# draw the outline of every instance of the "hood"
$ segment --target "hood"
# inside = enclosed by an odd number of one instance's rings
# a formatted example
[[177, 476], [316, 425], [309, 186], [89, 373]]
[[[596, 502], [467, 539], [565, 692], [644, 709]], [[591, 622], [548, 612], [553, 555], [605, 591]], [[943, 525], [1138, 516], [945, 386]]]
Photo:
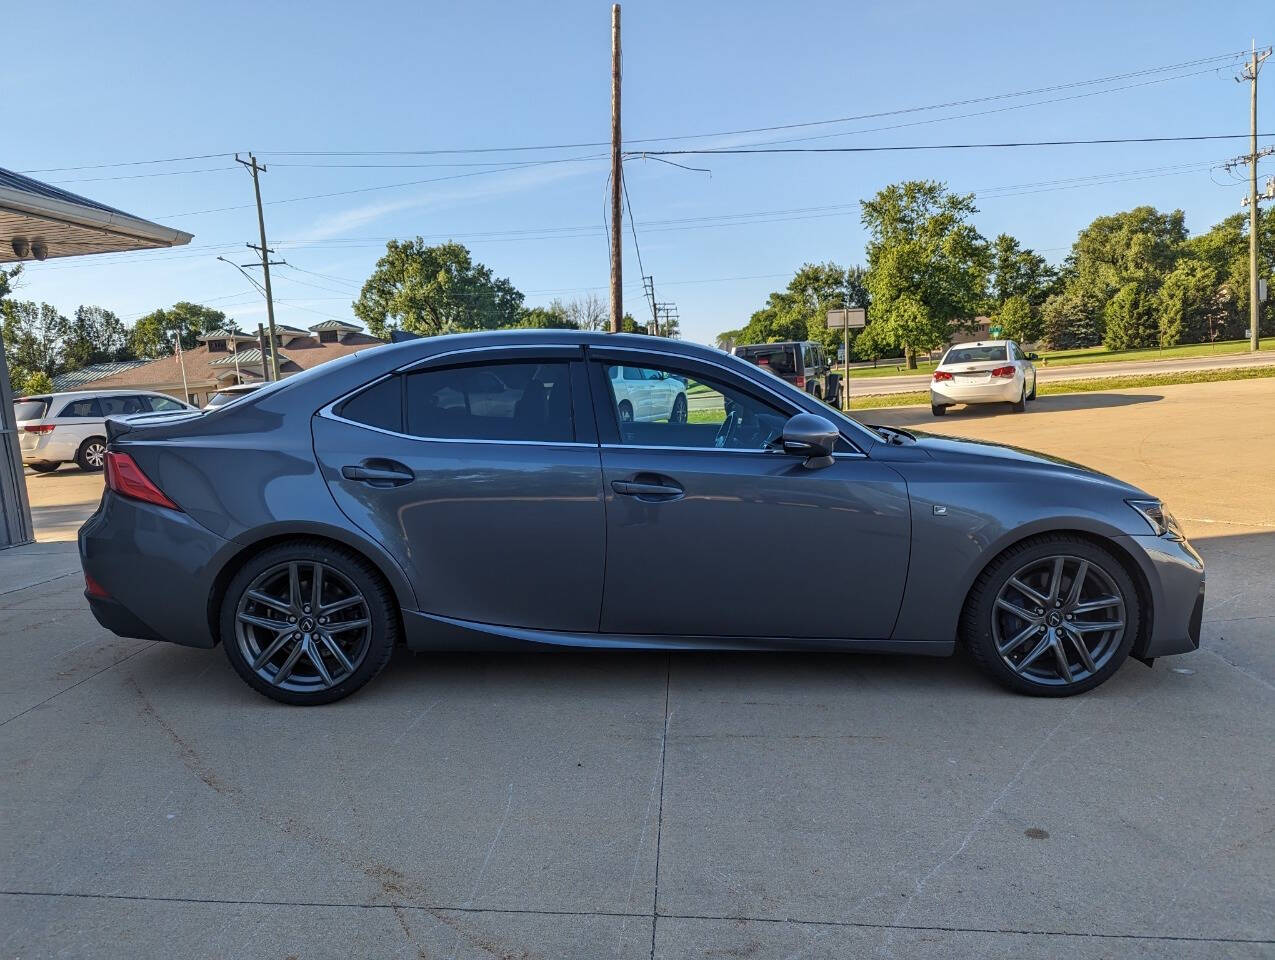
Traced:
[[1056, 475], [1068, 475], [1083, 479], [1101, 482], [1105, 485], [1118, 489], [1128, 496], [1138, 498], [1152, 498], [1146, 492], [1107, 474], [1083, 465], [1054, 456], [1013, 446], [963, 438], [954, 438], [909, 430], [916, 438], [916, 446], [935, 459], [942, 460], [978, 461], [1047, 472]]

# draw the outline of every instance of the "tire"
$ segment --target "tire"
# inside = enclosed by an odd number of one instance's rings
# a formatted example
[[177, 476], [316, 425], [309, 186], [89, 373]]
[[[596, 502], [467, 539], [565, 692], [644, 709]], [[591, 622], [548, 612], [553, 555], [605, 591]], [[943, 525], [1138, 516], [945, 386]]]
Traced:
[[[384, 669], [400, 636], [397, 601], [382, 577], [365, 559], [345, 547], [305, 540], [280, 543], [249, 559], [231, 579], [220, 607], [219, 635], [232, 666], [246, 683], [269, 698], [291, 705], [317, 705], [338, 701], [360, 689]], [[321, 570], [319, 600], [335, 610], [321, 618], [324, 607], [313, 608], [315, 571]], [[267, 626], [272, 620], [282, 624], [282, 630]], [[265, 604], [255, 597], [274, 600]]]
[[1030, 401], [1035, 401], [1037, 398], [1037, 384], [1036, 380], [1033, 380], [1033, 386], [1031, 392], [1027, 395], [1026, 399]]
[[82, 471], [89, 472], [97, 472], [102, 470], [104, 466], [106, 450], [106, 440], [102, 437], [89, 437], [81, 444], [75, 456], [75, 461]]
[[[1143, 612], [1135, 584], [1122, 563], [1106, 547], [1066, 533], [1037, 536], [1009, 548], [989, 564], [975, 582], [967, 598], [960, 622], [960, 638], [976, 664], [1006, 688], [1023, 694], [1054, 697], [1080, 694], [1105, 682], [1125, 662], [1138, 632]], [[1063, 562], [1056, 589], [1050, 589], [1058, 560]], [[1020, 616], [999, 605], [1002, 599], [1029, 616]], [[1073, 598], [1074, 581], [1083, 573], [1081, 591]], [[1036, 599], [1014, 585], [1019, 583], [1035, 591]], [[1093, 625], [1118, 625], [1115, 629], [1096, 629]]]
[[60, 463], [56, 462], [41, 462], [37, 463], [29, 463], [25, 465], [36, 472], [41, 474], [48, 473], [55, 471], [59, 468]]
[[937, 405], [932, 403], [931, 406], [932, 415], [936, 417], [940, 417], [945, 415], [947, 410], [947, 405]]
[[688, 403], [685, 394], [679, 394], [675, 399], [669, 418], [669, 423], [674, 424], [684, 424], [688, 422]]
[[1012, 403], [1013, 411], [1018, 413], [1025, 412], [1026, 408], [1026, 387], [1024, 383], [1020, 397], [1018, 400]]
[[633, 409], [629, 401], [625, 400], [620, 402], [617, 408], [618, 417], [620, 422], [625, 423], [633, 422], [634, 418], [634, 414]]

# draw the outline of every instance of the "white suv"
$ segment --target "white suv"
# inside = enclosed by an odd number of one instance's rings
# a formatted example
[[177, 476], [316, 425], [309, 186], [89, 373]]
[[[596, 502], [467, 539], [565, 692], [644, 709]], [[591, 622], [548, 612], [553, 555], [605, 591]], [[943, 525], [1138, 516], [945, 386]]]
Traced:
[[197, 408], [166, 395], [151, 391], [99, 390], [58, 393], [22, 397], [15, 400], [15, 416], [23, 464], [38, 472], [51, 472], [65, 462], [74, 462], [84, 471], [102, 470], [106, 450], [105, 417], [190, 411], [198, 412]]

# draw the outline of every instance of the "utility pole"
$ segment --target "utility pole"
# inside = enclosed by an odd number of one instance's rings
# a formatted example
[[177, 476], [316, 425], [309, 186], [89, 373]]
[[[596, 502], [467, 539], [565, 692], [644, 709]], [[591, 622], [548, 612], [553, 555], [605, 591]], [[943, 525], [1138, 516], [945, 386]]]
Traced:
[[250, 153], [248, 161], [241, 160], [236, 153], [235, 160], [250, 170], [253, 180], [259, 226], [261, 263], [263, 270], [268, 324], [270, 340], [270, 366], [273, 380], [279, 380], [279, 368], [276, 333], [270, 275], [269, 251], [267, 244], [261, 195], [259, 185], [259, 172], [266, 172], [266, 166], [257, 163], [254, 155]]
[[1260, 346], [1259, 328], [1261, 311], [1259, 296], [1258, 257], [1259, 231], [1259, 204], [1257, 188], [1257, 167], [1259, 156], [1257, 144], [1257, 80], [1261, 65], [1271, 54], [1271, 47], [1259, 53], [1253, 41], [1251, 59], [1237, 79], [1251, 81], [1250, 111], [1251, 134], [1248, 161], [1249, 168], [1250, 248], [1250, 351], [1257, 352]]
[[610, 298], [611, 332], [619, 332], [623, 315], [622, 290], [622, 215], [621, 200], [623, 185], [621, 137], [621, 5], [616, 3], [612, 7], [612, 51], [611, 96], [612, 115], [611, 130], [611, 207]]
[[658, 336], [660, 332], [659, 327], [659, 320], [654, 291], [653, 276], [647, 275], [642, 277], [644, 292], [651, 309], [652, 319], [650, 329], [653, 335]]
[[266, 341], [266, 335], [260, 322], [257, 326], [257, 332], [258, 346], [262, 357], [263, 379], [268, 382], [275, 378], [271, 378], [269, 365], [264, 361], [267, 356]]

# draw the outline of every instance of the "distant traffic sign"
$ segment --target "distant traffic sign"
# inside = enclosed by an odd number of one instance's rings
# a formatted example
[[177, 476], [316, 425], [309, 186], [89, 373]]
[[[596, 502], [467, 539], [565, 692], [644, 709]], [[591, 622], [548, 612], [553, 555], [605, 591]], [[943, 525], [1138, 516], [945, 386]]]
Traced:
[[827, 311], [827, 328], [832, 329], [842, 329], [848, 327], [852, 329], [866, 327], [866, 310], [862, 308], [850, 308], [848, 309], [836, 309]]

